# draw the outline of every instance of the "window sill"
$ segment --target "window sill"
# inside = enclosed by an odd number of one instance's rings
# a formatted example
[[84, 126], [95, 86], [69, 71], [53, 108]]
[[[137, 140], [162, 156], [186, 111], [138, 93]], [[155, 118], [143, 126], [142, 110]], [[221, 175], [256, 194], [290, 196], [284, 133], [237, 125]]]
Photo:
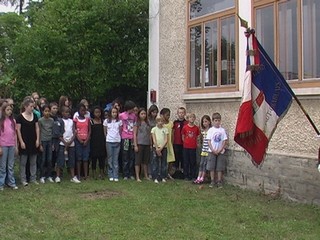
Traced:
[[220, 92], [200, 93], [186, 93], [182, 95], [182, 99], [186, 102], [238, 102], [240, 101], [242, 96], [241, 92], [237, 91], [235, 92]]
[[[191, 102], [189, 103], [195, 102], [199, 103], [200, 102], [237, 102], [241, 101], [242, 95], [243, 94], [239, 91], [234, 91], [230, 92], [219, 92], [195, 93], [189, 92], [182, 95], [182, 99], [186, 102]], [[320, 88], [301, 88], [297, 89], [293, 89], [294, 94], [295, 93], [299, 100], [308, 99], [320, 99]]]

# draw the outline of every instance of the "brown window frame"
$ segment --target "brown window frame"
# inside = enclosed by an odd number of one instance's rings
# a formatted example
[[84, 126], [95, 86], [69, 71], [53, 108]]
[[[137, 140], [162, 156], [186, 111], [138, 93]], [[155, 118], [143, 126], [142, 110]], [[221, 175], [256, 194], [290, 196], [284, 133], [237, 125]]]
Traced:
[[[187, 63], [186, 93], [208, 93], [217, 92], [215, 93], [224, 92], [234, 92], [239, 90], [239, 79], [238, 48], [239, 34], [238, 19], [236, 14], [238, 7], [238, 1], [235, 0], [235, 7], [224, 10], [192, 19], [190, 19], [190, 10], [189, 6], [190, 0], [186, 0], [187, 4], [187, 47], [186, 51]], [[228, 85], [221, 85], [221, 52], [219, 51], [220, 54], [217, 55], [217, 60], [220, 64], [217, 64], [217, 86], [205, 86], [204, 81], [204, 72], [205, 56], [203, 48], [201, 51], [201, 59], [202, 83], [200, 87], [191, 87], [191, 72], [190, 74], [191, 67], [190, 54], [191, 56], [190, 47], [190, 28], [201, 25], [202, 33], [202, 46], [204, 46], [205, 37], [204, 32], [204, 28], [206, 23], [216, 20], [218, 20], [218, 39], [221, 39], [221, 21], [229, 17], [234, 17], [235, 21], [235, 31], [234, 35], [235, 39], [235, 83]], [[218, 41], [218, 49], [221, 48], [221, 41]]]

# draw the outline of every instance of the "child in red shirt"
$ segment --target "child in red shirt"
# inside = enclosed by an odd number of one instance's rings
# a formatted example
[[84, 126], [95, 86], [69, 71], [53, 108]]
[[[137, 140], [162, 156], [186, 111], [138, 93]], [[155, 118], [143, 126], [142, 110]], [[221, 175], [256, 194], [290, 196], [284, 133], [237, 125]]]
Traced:
[[190, 114], [188, 120], [188, 124], [184, 126], [182, 130], [183, 150], [183, 156], [184, 160], [183, 165], [183, 170], [184, 176], [186, 180], [191, 180], [195, 178], [196, 176], [196, 155], [197, 143], [197, 139], [200, 134], [200, 132], [199, 127], [194, 124], [196, 117], [194, 113]]
[[176, 170], [181, 171], [183, 168], [183, 150], [182, 131], [183, 127], [188, 123], [185, 119], [186, 111], [187, 110], [183, 107], [179, 107], [179, 109], [177, 111], [178, 120], [177, 118], [173, 123], [173, 134], [174, 136], [173, 141], [173, 145], [175, 157], [175, 166]]

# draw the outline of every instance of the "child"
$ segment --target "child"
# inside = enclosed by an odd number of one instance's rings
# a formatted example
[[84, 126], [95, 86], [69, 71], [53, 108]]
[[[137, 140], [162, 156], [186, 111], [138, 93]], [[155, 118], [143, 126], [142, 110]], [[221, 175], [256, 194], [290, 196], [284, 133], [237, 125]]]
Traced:
[[[159, 110], [157, 106], [153, 104], [153, 105], [150, 106], [148, 110], [148, 119], [150, 127], [150, 129], [151, 129], [156, 126], [156, 118], [159, 112]], [[152, 174], [152, 169], [151, 164], [153, 156], [152, 151], [152, 149], [151, 148], [150, 155], [150, 160], [148, 166], [149, 179], [150, 178], [152, 178], [151, 172]], [[152, 138], [151, 136], [151, 140], [152, 142]]]
[[173, 127], [173, 123], [174, 122], [170, 121], [170, 110], [167, 108], [163, 108], [160, 112], [160, 114], [163, 118], [163, 123], [164, 121], [163, 127], [167, 128], [168, 130], [169, 136], [167, 144], [167, 155], [168, 171], [167, 176], [169, 179], [173, 179], [171, 175], [173, 170], [172, 168], [173, 164], [175, 161], [175, 157], [173, 149], [172, 140]]
[[140, 174], [140, 165], [141, 163], [142, 167], [144, 173], [144, 176], [146, 180], [150, 180], [148, 176], [148, 164], [150, 157], [150, 151], [151, 139], [150, 130], [151, 130], [147, 117], [147, 113], [145, 109], [144, 108], [140, 108], [138, 112], [138, 119], [136, 124], [134, 127], [134, 149], [136, 154], [135, 161], [135, 166], [136, 180], [141, 183]]
[[85, 105], [80, 103], [78, 107], [78, 113], [73, 120], [75, 124], [76, 134], [75, 142], [76, 150], [77, 173], [79, 179], [80, 179], [81, 165], [82, 162], [83, 164], [83, 168], [84, 180], [86, 180], [88, 176], [88, 164], [89, 158], [90, 144], [89, 142], [91, 133], [91, 129], [90, 120], [89, 118], [85, 116], [87, 112], [87, 109]]
[[[157, 117], [156, 120], [156, 127], [152, 128], [151, 133], [153, 141], [153, 150], [152, 171], [152, 179], [153, 179], [155, 183], [159, 183], [159, 180], [163, 182], [166, 182], [167, 170], [167, 149], [166, 147], [169, 140], [169, 134], [168, 129], [163, 126], [164, 125], [164, 121], [162, 117]], [[159, 168], [160, 170], [160, 175], [159, 172]]]
[[47, 178], [49, 182], [54, 182], [51, 176], [52, 168], [52, 134], [54, 121], [50, 116], [50, 108], [47, 104], [42, 107], [42, 115], [44, 116], [39, 119], [40, 137], [41, 144], [40, 145], [40, 151], [42, 151], [42, 155], [40, 165], [40, 183], [45, 183], [45, 179]]
[[90, 121], [91, 125], [90, 149], [90, 153], [92, 164], [92, 177], [96, 179], [96, 165], [98, 159], [100, 172], [99, 174], [99, 178], [103, 179], [104, 177], [105, 160], [106, 156], [106, 150], [105, 137], [103, 124], [102, 115], [102, 109], [97, 106], [93, 108], [92, 113], [91, 112], [92, 117]]
[[185, 118], [186, 114], [186, 109], [183, 107], [179, 107], [177, 111], [178, 120], [177, 118], [173, 123], [173, 145], [175, 157], [175, 164], [176, 170], [180, 171], [181, 172], [183, 168], [183, 149], [182, 132], [182, 128], [188, 123]]
[[[61, 132], [60, 122], [61, 123], [59, 116], [58, 118], [58, 104], [55, 102], [51, 102], [50, 105], [50, 115], [53, 120], [52, 139], [52, 169], [55, 169], [55, 166], [57, 162], [58, 153], [60, 140], [60, 137], [62, 137], [63, 132]], [[57, 173], [53, 172], [52, 175], [53, 176]]]
[[133, 129], [135, 122], [136, 124], [137, 117], [134, 113], [135, 103], [131, 101], [127, 101], [125, 104], [124, 109], [125, 111], [119, 115], [119, 118], [122, 122], [123, 126], [121, 136], [121, 144], [122, 158], [123, 170], [124, 180], [127, 180], [129, 178], [134, 179], [133, 174], [134, 157], [133, 144]]
[[183, 147], [184, 163], [183, 169], [184, 171], [184, 176], [186, 180], [191, 180], [195, 178], [196, 174], [196, 155], [197, 143], [197, 139], [200, 133], [199, 127], [195, 125], [195, 121], [196, 117], [192, 112], [189, 116], [188, 120], [188, 124], [183, 127], [182, 132]]
[[113, 107], [110, 114], [108, 118], [104, 120], [104, 132], [106, 136], [107, 157], [108, 161], [108, 167], [109, 165], [108, 172], [109, 180], [112, 181], [118, 182], [119, 180], [118, 171], [119, 173], [119, 163], [118, 161], [120, 149], [121, 136], [120, 135], [122, 124], [122, 123], [119, 119], [119, 115], [117, 107]]
[[37, 156], [40, 138], [40, 134], [37, 116], [33, 112], [35, 103], [31, 97], [26, 97], [22, 103], [23, 111], [16, 119], [17, 135], [19, 142], [20, 164], [20, 176], [21, 182], [23, 186], [28, 186], [26, 175], [26, 164], [29, 157], [30, 165], [30, 182], [37, 184], [39, 183], [36, 180], [36, 175], [37, 165], [36, 167]]
[[193, 182], [196, 184], [200, 184], [204, 182], [206, 171], [208, 159], [209, 154], [208, 153], [209, 144], [208, 146], [207, 132], [211, 127], [211, 120], [209, 116], [208, 115], [204, 115], [201, 119], [201, 126], [202, 130], [201, 134], [202, 146], [201, 153], [200, 157], [201, 157], [199, 168], [199, 173], [197, 179]]
[[[84, 117], [85, 115], [85, 117], [90, 119], [91, 117], [91, 115], [89, 111], [89, 104], [88, 100], [84, 99], [82, 99], [79, 104], [80, 104], [84, 105], [86, 110], [85, 111]], [[79, 117], [79, 111], [76, 111], [73, 116], [73, 120], [74, 119]]]
[[75, 145], [74, 141], [75, 137], [75, 129], [73, 121], [70, 118], [71, 112], [70, 108], [66, 106], [62, 106], [61, 109], [62, 118], [60, 121], [60, 126], [62, 135], [60, 138], [60, 143], [57, 161], [57, 165], [56, 170], [57, 175], [55, 179], [56, 184], [61, 182], [61, 171], [63, 168], [65, 164], [65, 160], [67, 160], [67, 163], [70, 170], [71, 177], [71, 182], [76, 183], [81, 183], [75, 175]]
[[224, 155], [226, 143], [228, 138], [225, 129], [221, 127], [221, 115], [218, 113], [213, 113], [212, 118], [212, 127], [208, 130], [207, 137], [209, 145], [209, 150], [208, 148], [209, 156], [209, 160], [207, 164], [207, 170], [209, 170], [210, 171], [211, 183], [208, 187], [213, 187], [214, 185], [215, 171], [217, 172], [217, 187], [221, 188], [222, 186], [222, 173], [225, 169], [226, 164]]
[[3, 103], [1, 112], [0, 125], [0, 192], [4, 189], [5, 182], [11, 188], [15, 190], [18, 189], [15, 182], [14, 173], [14, 166], [15, 154], [17, 154], [17, 148], [16, 127], [16, 123], [12, 115], [13, 108], [7, 103]]
[[157, 106], [155, 105], [151, 105], [148, 110], [148, 114], [147, 119], [148, 117], [149, 124], [151, 128], [151, 129], [156, 126], [156, 118], [158, 114], [159, 110]]

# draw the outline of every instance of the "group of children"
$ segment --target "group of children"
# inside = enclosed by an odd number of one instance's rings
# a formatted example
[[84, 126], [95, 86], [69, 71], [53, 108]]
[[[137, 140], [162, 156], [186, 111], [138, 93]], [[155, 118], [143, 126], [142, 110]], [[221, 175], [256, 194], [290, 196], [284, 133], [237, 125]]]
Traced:
[[[140, 183], [142, 172], [145, 180], [152, 180], [156, 183], [165, 182], [169, 179], [173, 179], [172, 175], [178, 171], [183, 174], [184, 179], [192, 181], [196, 184], [204, 183], [206, 172], [210, 171], [211, 182], [210, 187], [222, 185], [222, 174], [225, 169], [226, 162], [224, 155], [227, 139], [226, 131], [221, 127], [221, 117], [220, 113], [214, 113], [211, 120], [208, 115], [204, 115], [201, 119], [200, 129], [195, 123], [196, 117], [193, 113], [186, 115], [185, 107], [180, 107], [177, 112], [177, 119], [173, 123], [170, 119], [171, 110], [165, 107], [159, 112], [157, 105], [151, 105], [149, 109], [139, 108], [131, 101], [127, 101], [121, 113], [120, 102], [114, 102], [107, 112], [97, 106], [88, 111], [88, 101], [82, 99], [76, 111], [72, 116], [69, 99], [63, 95], [57, 103], [53, 102], [48, 104], [36, 94], [26, 97], [23, 102], [20, 114], [14, 119], [12, 98], [2, 102], [0, 121], [0, 191], [6, 185], [14, 189], [18, 189], [14, 176], [14, 164], [15, 154], [20, 154], [20, 163], [19, 172], [22, 185], [26, 186], [30, 183], [38, 184], [36, 177], [38, 168], [40, 175], [40, 183], [51, 182], [61, 183], [63, 170], [66, 164], [71, 176], [71, 182], [80, 183], [89, 177], [89, 162], [92, 168], [92, 178], [104, 178], [106, 168], [109, 181], [119, 181], [120, 162], [121, 166], [123, 180], [134, 179]], [[201, 144], [201, 157], [198, 176], [196, 173], [197, 165], [197, 150]], [[96, 171], [98, 161], [100, 171], [98, 175]]]

